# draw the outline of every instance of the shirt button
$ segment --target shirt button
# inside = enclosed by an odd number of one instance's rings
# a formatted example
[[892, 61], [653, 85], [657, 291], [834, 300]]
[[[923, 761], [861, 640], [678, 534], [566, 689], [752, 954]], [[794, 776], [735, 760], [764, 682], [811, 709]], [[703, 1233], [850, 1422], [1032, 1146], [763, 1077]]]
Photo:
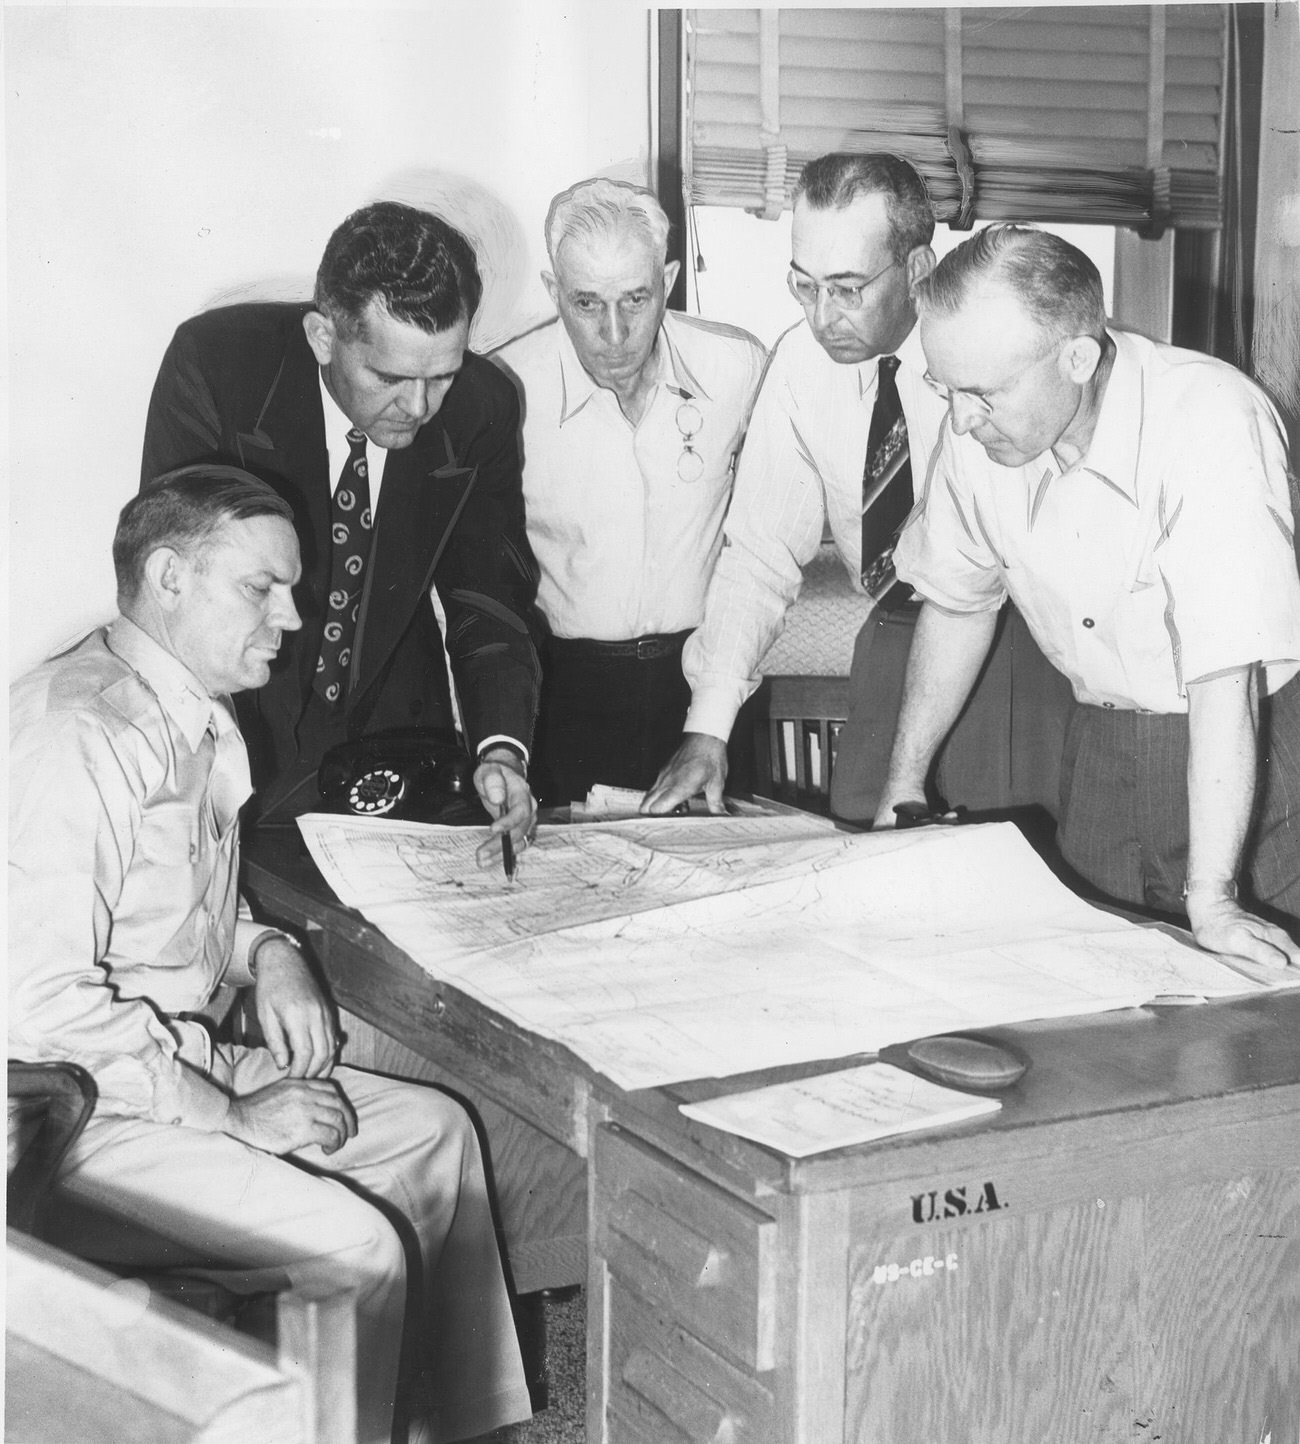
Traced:
[[1114, 709], [1116, 704], [1110, 701], [1104, 701], [1101, 706], [1105, 709]]
[[1082, 624], [1086, 628], [1090, 629], [1094, 627], [1095, 623], [1093, 619], [1089, 617], [1085, 617]]

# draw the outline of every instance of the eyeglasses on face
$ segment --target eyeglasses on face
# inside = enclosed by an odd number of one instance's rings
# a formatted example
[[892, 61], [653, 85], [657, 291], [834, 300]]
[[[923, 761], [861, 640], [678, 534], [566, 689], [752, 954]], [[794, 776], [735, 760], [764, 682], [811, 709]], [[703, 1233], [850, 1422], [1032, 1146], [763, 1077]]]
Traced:
[[821, 293], [825, 293], [830, 304], [842, 311], [855, 311], [861, 309], [864, 303], [865, 293], [877, 280], [900, 263], [894, 260], [865, 280], [857, 284], [847, 285], [836, 282], [819, 282], [792, 267], [788, 272], [787, 283], [792, 295], [805, 307], [815, 307]]
[[1020, 368], [993, 387], [979, 390], [948, 387], [933, 377], [927, 369], [923, 376], [925, 382], [933, 392], [951, 406], [957, 396], [974, 405], [986, 415], [992, 415], [996, 405], [996, 398], [1011, 391], [1018, 382], [1036, 366], [1049, 356], [1059, 351], [1063, 338], [1058, 337]]

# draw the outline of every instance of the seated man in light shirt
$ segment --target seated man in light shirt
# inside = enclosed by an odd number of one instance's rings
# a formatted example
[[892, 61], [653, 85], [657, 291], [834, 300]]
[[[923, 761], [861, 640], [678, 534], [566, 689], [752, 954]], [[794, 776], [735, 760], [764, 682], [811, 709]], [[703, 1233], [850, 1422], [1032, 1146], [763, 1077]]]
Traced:
[[737, 328], [666, 311], [679, 263], [666, 261], [669, 220], [652, 194], [624, 183], [594, 178], [557, 195], [547, 217], [546, 238], [553, 270], [543, 277], [560, 317], [502, 348], [493, 359], [517, 381], [523, 402], [523, 480], [528, 533], [541, 573], [537, 602], [549, 625], [532, 774], [541, 799], [563, 803], [582, 798], [594, 782], [645, 791], [679, 740], [690, 694], [680, 669], [683, 643], [702, 618], [706, 589], [719, 550], [737, 450], [765, 357], [757, 340]]
[[1082, 252], [1055, 236], [1026, 227], [996, 226], [961, 244], [916, 288], [928, 377], [950, 406], [936, 468], [895, 549], [896, 569], [925, 600], [909, 662], [900, 722], [876, 825], [891, 825], [895, 807], [919, 797], [932, 753], [956, 717], [987, 651], [996, 612], [1009, 594], [1048, 657], [1071, 682], [1078, 703], [1071, 717], [1062, 768], [1060, 844], [1065, 861], [1108, 898], [1186, 917], [1203, 948], [1261, 964], [1300, 963], [1300, 595], [1286, 449], [1279, 417], [1260, 390], [1225, 362], [1107, 327], [1097, 270]]
[[[243, 1293], [290, 1287], [321, 1293], [355, 1291], [357, 1436], [361, 1444], [466, 1440], [531, 1414], [476, 1133], [461, 1106], [439, 1091], [336, 1065], [339, 1041], [334, 1015], [293, 938], [250, 920], [238, 906], [239, 810], [251, 792], [248, 754], [228, 694], [265, 685], [284, 637], [302, 626], [291, 592], [302, 576], [291, 506], [268, 486], [235, 467], [203, 462], [165, 475], [125, 505], [113, 544], [121, 616], [17, 681], [11, 691], [8, 1046], [11, 1059], [74, 1062], [90, 1072], [99, 1095], [91, 1118], [70, 1152], [47, 1211], [48, 1233], [84, 1257], [131, 1266], [183, 1266]], [[201, 1021], [221, 988], [247, 988], [268, 1046], [217, 1043]], [[409, 1311], [412, 1367], [393, 1435], [401, 1340]]]

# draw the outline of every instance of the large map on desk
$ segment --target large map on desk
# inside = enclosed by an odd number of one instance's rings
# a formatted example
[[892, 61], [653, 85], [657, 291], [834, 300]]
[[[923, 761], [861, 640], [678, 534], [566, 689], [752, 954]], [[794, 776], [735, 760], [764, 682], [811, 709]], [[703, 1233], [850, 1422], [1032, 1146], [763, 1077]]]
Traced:
[[298, 819], [308, 846], [330, 887], [434, 976], [452, 983], [523, 1026], [560, 1042], [624, 1089], [869, 1052], [926, 1034], [1139, 1005], [1158, 996], [1213, 997], [1257, 991], [1259, 984], [1160, 930], [1139, 926], [1080, 901], [1058, 882], [1011, 824], [871, 833], [839, 832], [820, 819], [804, 816], [655, 819], [548, 828], [520, 858], [515, 882], [474, 862], [482, 831], [312, 814]]

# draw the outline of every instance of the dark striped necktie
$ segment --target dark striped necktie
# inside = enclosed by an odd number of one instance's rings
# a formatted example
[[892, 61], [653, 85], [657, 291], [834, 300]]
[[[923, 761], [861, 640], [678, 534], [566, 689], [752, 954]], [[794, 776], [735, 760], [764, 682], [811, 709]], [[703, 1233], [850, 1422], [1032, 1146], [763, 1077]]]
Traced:
[[358, 616], [372, 540], [372, 517], [368, 477], [365, 432], [352, 428], [347, 434], [350, 452], [333, 495], [331, 518], [331, 557], [330, 586], [320, 652], [313, 688], [329, 707], [341, 706], [346, 697]]
[[899, 359], [889, 354], [879, 358], [877, 393], [870, 426], [863, 481], [862, 551], [862, 583], [879, 608], [890, 611], [907, 601], [913, 589], [897, 580], [892, 561], [896, 536], [913, 505], [912, 477], [907, 429], [896, 380]]

